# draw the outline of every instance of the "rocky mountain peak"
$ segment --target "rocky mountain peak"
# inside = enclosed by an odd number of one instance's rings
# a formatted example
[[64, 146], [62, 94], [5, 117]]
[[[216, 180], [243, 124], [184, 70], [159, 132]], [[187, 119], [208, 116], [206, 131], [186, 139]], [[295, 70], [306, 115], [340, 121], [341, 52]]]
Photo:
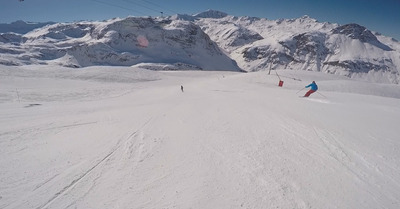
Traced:
[[342, 34], [347, 36], [352, 39], [357, 39], [364, 43], [368, 43], [387, 51], [391, 51], [392, 49], [386, 45], [380, 42], [374, 34], [369, 30], [363, 26], [357, 24], [351, 23], [353, 24], [349, 24], [343, 25], [333, 29], [332, 32], [334, 34]]
[[353, 24], [348, 24], [340, 26], [332, 30], [333, 34], [343, 34], [353, 39], [358, 39], [363, 42], [366, 42], [373, 41], [377, 40], [376, 36], [372, 34], [372, 32], [368, 30], [363, 26], [357, 24], [351, 23]]
[[207, 11], [199, 13], [194, 15], [194, 17], [201, 18], [222, 18], [228, 16], [228, 14], [220, 11], [214, 10], [207, 10]]

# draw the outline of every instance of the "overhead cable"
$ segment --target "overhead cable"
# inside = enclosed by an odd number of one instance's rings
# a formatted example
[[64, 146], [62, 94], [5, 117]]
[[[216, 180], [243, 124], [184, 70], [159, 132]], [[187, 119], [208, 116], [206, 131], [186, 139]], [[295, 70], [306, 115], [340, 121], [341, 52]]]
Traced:
[[142, 15], [146, 16], [148, 15], [144, 13], [139, 11], [124, 7], [119, 5], [106, 2], [97, 0], [90, 0], [92, 1], [106, 5], [122, 9], [135, 12], [136, 13], [142, 14]]

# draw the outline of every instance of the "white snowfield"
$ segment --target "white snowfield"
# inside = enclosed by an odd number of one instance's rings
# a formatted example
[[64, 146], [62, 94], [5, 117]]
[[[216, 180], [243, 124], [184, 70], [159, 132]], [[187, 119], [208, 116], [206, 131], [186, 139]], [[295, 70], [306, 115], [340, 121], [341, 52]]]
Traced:
[[[400, 85], [368, 83], [338, 76], [304, 71], [277, 71], [285, 84], [280, 88], [275, 71], [250, 73], [189, 71], [171, 72], [150, 71], [132, 67], [95, 67], [76, 69], [38, 66], [12, 67], [0, 66], [0, 209], [80, 208], [89, 209], [130, 208], [220, 208], [281, 208], [285, 209], [306, 208], [375, 209], [379, 208], [400, 209]], [[298, 98], [307, 91], [303, 88], [315, 79], [320, 89], [309, 98]]]

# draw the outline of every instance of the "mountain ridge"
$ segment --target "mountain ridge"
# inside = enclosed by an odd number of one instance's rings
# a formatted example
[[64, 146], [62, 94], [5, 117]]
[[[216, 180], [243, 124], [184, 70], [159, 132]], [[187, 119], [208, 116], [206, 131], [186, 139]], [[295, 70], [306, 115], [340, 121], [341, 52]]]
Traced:
[[[255, 71], [275, 69], [285, 69], [317, 71], [342, 75], [352, 78], [361, 78], [369, 81], [399, 84], [400, 44], [394, 39], [369, 30], [363, 26], [353, 23], [342, 25], [325, 22], [320, 22], [306, 15], [299, 18], [270, 20], [264, 18], [244, 17], [237, 17], [229, 16], [211, 19], [193, 19], [218, 45], [229, 53], [231, 57], [235, 59], [241, 68], [247, 71]], [[251, 40], [240, 38], [243, 30], [247, 34], [257, 34], [263, 37]], [[221, 36], [221, 34], [228, 34], [227, 31], [231, 32], [232, 36]], [[233, 43], [244, 43], [238, 45]]]
[[0, 48], [1, 55], [0, 64], [11, 65], [40, 64], [55, 64], [70, 67], [84, 67], [96, 65], [114, 65], [129, 66], [141, 63], [160, 63], [177, 64], [182, 63], [195, 66], [199, 69], [206, 70], [222, 70], [241, 71], [237, 64], [223, 53], [217, 45], [194, 23], [187, 21], [158, 19], [135, 17], [122, 18], [99, 22], [58, 23], [35, 29], [25, 34], [5, 33], [0, 34], [0, 41], [4, 43]]
[[[129, 17], [121, 19], [115, 18], [111, 20], [100, 22], [93, 22], [57, 23], [37, 28], [24, 34], [19, 34], [14, 32], [0, 33], [0, 41], [3, 45], [0, 49], [0, 63], [4, 65], [49, 64], [49, 63], [72, 67], [82, 67], [96, 65], [122, 65], [126, 66], [144, 63], [155, 63], [179, 66], [191, 66], [195, 69], [247, 71], [247, 72], [279, 69], [285, 69], [315, 71], [342, 75], [352, 78], [361, 78], [368, 81], [399, 84], [400, 80], [399, 70], [400, 62], [400, 43], [394, 39], [369, 30], [363, 26], [353, 23], [342, 25], [325, 22], [320, 22], [306, 15], [299, 18], [271, 20], [264, 18], [243, 16], [239, 17], [230, 15], [216, 10], [209, 10], [192, 15], [178, 14], [173, 16], [158, 18]], [[147, 43], [146, 47], [141, 46], [138, 40], [139, 36]], [[118, 23], [118, 27], [110, 28]]]

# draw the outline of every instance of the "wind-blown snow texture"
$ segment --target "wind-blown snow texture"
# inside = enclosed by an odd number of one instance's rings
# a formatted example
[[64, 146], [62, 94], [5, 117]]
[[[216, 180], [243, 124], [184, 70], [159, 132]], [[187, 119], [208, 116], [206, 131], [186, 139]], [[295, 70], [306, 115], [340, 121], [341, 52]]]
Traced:
[[[283, 87], [278, 87], [278, 78], [265, 72], [244, 73], [214, 71], [181, 71], [171, 72], [146, 70], [135, 67], [91, 67], [78, 69], [31, 65], [19, 67], [0, 65], [0, 208], [8, 209], [75, 208], [202, 208], [277, 208], [374, 209], [379, 208], [400, 209], [400, 146], [398, 125], [400, 121], [400, 85], [369, 83], [350, 79], [346, 77], [306, 71], [278, 70], [285, 83]], [[312, 80], [316, 80], [320, 90], [309, 98], [298, 98], [305, 90], [295, 94]], [[184, 92], [179, 88], [184, 85]]]

